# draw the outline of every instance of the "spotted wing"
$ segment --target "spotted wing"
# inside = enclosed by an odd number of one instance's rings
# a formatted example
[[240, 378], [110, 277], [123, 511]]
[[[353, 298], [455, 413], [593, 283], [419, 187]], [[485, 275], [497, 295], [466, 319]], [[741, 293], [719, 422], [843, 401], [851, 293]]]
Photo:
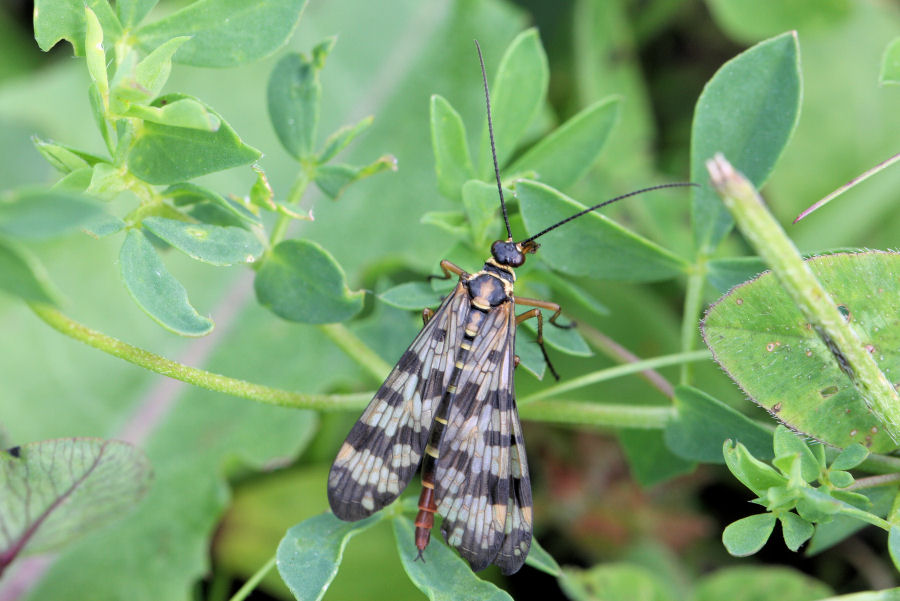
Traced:
[[349, 433], [331, 468], [328, 481], [328, 499], [333, 512], [340, 520], [355, 521], [368, 516], [394, 501], [405, 488], [418, 467], [429, 433], [435, 409], [447, 384], [470, 305], [465, 287], [461, 282], [446, 298], [403, 355]]
[[512, 302], [491, 309], [479, 329], [462, 370], [441, 442], [435, 478], [435, 492], [439, 512], [443, 518], [442, 531], [446, 540], [468, 560], [475, 572], [492, 563], [498, 563], [507, 574], [521, 568], [531, 540], [531, 496], [514, 397], [513, 377], [514, 359], [515, 317]]

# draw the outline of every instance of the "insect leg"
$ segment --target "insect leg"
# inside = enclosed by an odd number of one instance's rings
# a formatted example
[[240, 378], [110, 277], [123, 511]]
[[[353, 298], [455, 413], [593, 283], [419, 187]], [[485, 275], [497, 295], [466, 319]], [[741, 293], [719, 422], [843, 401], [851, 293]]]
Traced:
[[520, 297], [516, 297], [514, 301], [517, 305], [518, 304], [546, 309], [554, 312], [552, 316], [549, 318], [549, 322], [555, 326], [564, 329], [574, 328], [577, 322], [571, 321], [567, 324], [560, 324], [557, 321], [561, 314], [561, 308], [559, 304], [543, 300]]
[[[560, 378], [548, 356], [544, 345], [543, 336], [543, 316], [539, 308], [534, 308], [516, 316], [516, 323], [517, 325], [530, 318], [537, 318], [537, 343], [541, 350], [546, 363], [555, 379], [559, 380]], [[516, 298], [516, 304], [522, 299]], [[553, 303], [546, 303], [552, 306]], [[532, 299], [524, 299], [530, 301]], [[535, 301], [538, 302], [545, 302], [543, 301]]]
[[427, 279], [430, 281], [434, 279], [442, 279], [444, 280], [452, 278], [452, 274], [459, 276], [467, 275], [464, 270], [448, 260], [442, 260], [440, 264], [443, 274], [444, 275], [429, 275]]

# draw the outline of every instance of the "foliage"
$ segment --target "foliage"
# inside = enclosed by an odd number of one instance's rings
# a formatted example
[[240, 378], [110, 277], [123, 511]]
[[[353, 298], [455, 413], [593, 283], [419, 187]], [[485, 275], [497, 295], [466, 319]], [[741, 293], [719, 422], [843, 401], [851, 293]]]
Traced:
[[[871, 555], [884, 566], [900, 566], [896, 400], [896, 253], [844, 247], [894, 247], [896, 168], [873, 177], [861, 210], [839, 200], [785, 234], [755, 193], [763, 184], [778, 221], [789, 219], [826, 192], [896, 152], [898, 23], [888, 8], [861, 3], [707, 0], [707, 4], [578, 0], [555, 16], [495, 0], [452, 3], [330, 3], [308, 8], [305, 0], [162, 2], [154, 0], [36, 0], [33, 38], [44, 52], [65, 41], [79, 60], [50, 64], [17, 80], [0, 81], [0, 138], [9, 156], [0, 166], [0, 285], [6, 347], [0, 355], [0, 448], [0, 525], [1, 586], [26, 589], [26, 599], [77, 599], [86, 590], [106, 599], [225, 599], [231, 578], [247, 581], [235, 600], [259, 586], [281, 598], [519, 598], [562, 591], [571, 599], [820, 599], [853, 590], [853, 599], [895, 599], [898, 591], [820, 571], [813, 578], [788, 568], [734, 567], [726, 555], [764, 554], [777, 522], [789, 550], [822, 553], [870, 523], [888, 534]], [[442, 257], [477, 270], [492, 240], [504, 238], [473, 38], [484, 48], [502, 186], [515, 238], [528, 237], [592, 204], [642, 186], [689, 178], [697, 188], [653, 193], [588, 215], [540, 238], [541, 250], [519, 272], [516, 294], [560, 301], [579, 328], [543, 330], [562, 382], [540, 381], [547, 366], [526, 323], [517, 339], [517, 391], [536, 482], [536, 541], [520, 576], [476, 575], [436, 534], [423, 562], [415, 562], [410, 497], [360, 523], [343, 523], [324, 511], [326, 469], [358, 411], [417, 330], [412, 311], [437, 304], [448, 283], [430, 279]], [[724, 500], [731, 524], [710, 527], [715, 508], [698, 508], [697, 480], [675, 478], [703, 464], [723, 464], [765, 510], [752, 516], [733, 496]], [[610, 454], [597, 452], [596, 426], [615, 432], [633, 479], [647, 487], [616, 508], [616, 487], [593, 488]], [[668, 63], [672, 76], [640, 68], [683, 25], [709, 54], [695, 70]], [[27, 569], [25, 553], [63, 548], [42, 570]], [[176, 394], [152, 372], [196, 385]], [[706, 305], [701, 334], [729, 382], [700, 347], [697, 325]], [[7, 57], [20, 41], [0, 35]], [[673, 491], [672, 499], [650, 502], [656, 491]], [[69, 336], [105, 353], [68, 345]], [[547, 424], [568, 425], [565, 438]], [[745, 395], [770, 413], [751, 410]]]

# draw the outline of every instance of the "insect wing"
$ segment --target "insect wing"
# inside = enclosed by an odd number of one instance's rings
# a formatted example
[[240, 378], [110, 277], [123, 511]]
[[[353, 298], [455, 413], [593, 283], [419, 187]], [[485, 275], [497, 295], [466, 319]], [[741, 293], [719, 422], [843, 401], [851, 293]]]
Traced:
[[429, 433], [434, 411], [446, 386], [469, 308], [469, 299], [464, 286], [460, 284], [446, 298], [400, 359], [348, 435], [331, 468], [328, 481], [328, 499], [333, 512], [340, 520], [355, 521], [367, 517], [395, 500], [407, 485], [418, 467]]
[[509, 575], [518, 571], [524, 563], [530, 549], [532, 536], [532, 497], [523, 437], [513, 397], [510, 413], [510, 420], [512, 427], [512, 436], [510, 440], [509, 465], [510, 476], [509, 495], [504, 539], [499, 552], [494, 561], [500, 568], [503, 574]]
[[[513, 385], [515, 318], [512, 302], [492, 309], [481, 326], [464, 365], [441, 444], [435, 477], [435, 493], [443, 520], [442, 531], [446, 540], [468, 560], [475, 572], [502, 560], [505, 574], [515, 572], [524, 563], [521, 542], [528, 542], [523, 551], [527, 554], [531, 535], [529, 482], [520, 478], [524, 459], [520, 445], [513, 447], [515, 432], [519, 426], [516, 414]], [[521, 501], [527, 501], [529, 510], [527, 522], [521, 519]], [[516, 520], [509, 519], [511, 512], [516, 514]]]

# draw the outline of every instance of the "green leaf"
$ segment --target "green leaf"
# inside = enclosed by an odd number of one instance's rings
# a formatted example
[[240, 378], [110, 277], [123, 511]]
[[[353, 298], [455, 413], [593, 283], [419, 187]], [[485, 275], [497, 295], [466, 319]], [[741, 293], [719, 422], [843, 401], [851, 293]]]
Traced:
[[121, 27], [107, 0], [34, 0], [34, 36], [40, 48], [47, 53], [57, 42], [64, 39], [72, 44], [76, 56], [83, 56], [85, 52], [84, 43], [86, 31], [85, 7], [90, 8], [97, 17], [107, 40], [107, 44], [111, 47], [121, 35]]
[[140, 307], [153, 319], [170, 331], [186, 336], [201, 336], [210, 332], [214, 325], [211, 319], [200, 316], [189, 302], [186, 290], [168, 271], [148, 239], [138, 230], [129, 230], [119, 255], [121, 276], [129, 292]]
[[76, 231], [108, 215], [103, 211], [102, 206], [94, 200], [83, 195], [63, 190], [36, 190], [21, 190], [12, 194], [8, 200], [0, 201], [0, 234], [22, 239], [47, 239]]
[[450, 199], [458, 199], [464, 183], [475, 178], [475, 173], [468, 146], [465, 127], [460, 116], [447, 100], [438, 95], [432, 95], [430, 105], [430, 122], [432, 147], [439, 190], [441, 194]]
[[900, 526], [891, 526], [888, 537], [888, 548], [891, 559], [895, 567], [895, 569], [900, 570]]
[[739, 442], [726, 441], [723, 446], [723, 453], [726, 464], [733, 475], [758, 496], [764, 496], [769, 488], [785, 486], [787, 479], [770, 466], [752, 456], [745, 446]]
[[[832, 353], [813, 330], [774, 276], [769, 273], [734, 289], [709, 309], [701, 325], [701, 331], [716, 360], [753, 400], [791, 428], [843, 449], [857, 441], [873, 452], [884, 452], [897, 448], [838, 365]], [[885, 374], [900, 373], [900, 330], [893, 325], [900, 308], [900, 282], [884, 276], [900, 268], [900, 256], [887, 253], [861, 253], [819, 256], [805, 262], [838, 305], [848, 311], [847, 320]]]
[[527, 336], [517, 335], [515, 339], [515, 353], [520, 359], [519, 369], [524, 369], [531, 373], [540, 380], [543, 379], [546, 369], [546, 362], [540, 350], [533, 337]]
[[24, 248], [0, 237], [0, 290], [29, 302], [58, 304], [59, 295], [42, 265]]
[[329, 253], [313, 241], [295, 239], [281, 242], [265, 256], [254, 283], [257, 297], [260, 303], [282, 318], [292, 321], [317, 324], [344, 321], [358, 313], [362, 308], [364, 292], [353, 292], [348, 289], [343, 270]]
[[830, 465], [830, 469], [837, 470], [847, 470], [856, 467], [868, 457], [869, 453], [868, 449], [859, 443], [853, 443], [843, 450], [834, 460]]
[[389, 289], [377, 295], [380, 300], [390, 305], [401, 309], [414, 310], [420, 310], [437, 306], [441, 302], [441, 298], [428, 283], [422, 282], [408, 282]]
[[726, 293], [732, 288], [754, 278], [768, 269], [764, 261], [758, 257], [732, 257], [709, 260], [707, 278], [710, 284], [720, 293]]
[[562, 573], [562, 569], [555, 560], [538, 542], [535, 538], [532, 538], [530, 549], [526, 561], [527, 565], [555, 577], [559, 577]]
[[[155, 49], [138, 63], [133, 64], [136, 58], [131, 59], [133, 66], [129, 67], [123, 63], [119, 65], [113, 80], [110, 93], [110, 101], [115, 111], [121, 110], [133, 102], [147, 102], [159, 94], [170, 75], [173, 55], [190, 38], [186, 37], [175, 37]], [[136, 57], [136, 53], [129, 56]]]
[[279, 544], [276, 557], [279, 574], [297, 600], [321, 600], [337, 573], [343, 557], [344, 550], [350, 538], [379, 522], [380, 516], [373, 516], [357, 522], [343, 522], [330, 513], [326, 513], [308, 519], [290, 528]]
[[449, 233], [453, 236], [459, 238], [465, 237], [468, 233], [466, 215], [460, 211], [431, 211], [423, 214], [419, 222], [423, 224], [433, 225]]
[[[491, 100], [493, 127], [498, 164], [502, 167], [513, 152], [521, 138], [542, 107], [548, 89], [549, 71], [547, 57], [540, 40], [537, 29], [531, 28], [521, 33], [510, 43], [499, 64], [491, 89]], [[481, 179], [489, 179], [493, 173], [493, 163], [489, 160], [490, 150], [486, 120], [481, 143], [482, 168]]]
[[86, 62], [89, 74], [101, 97], [108, 98], [109, 85], [106, 64], [106, 54], [104, 46], [104, 37], [100, 22], [95, 14], [89, 7], [85, 5], [85, 50]]
[[807, 541], [811, 538], [814, 532], [814, 526], [809, 522], [801, 518], [796, 514], [792, 512], [784, 512], [778, 517], [781, 523], [783, 536], [786, 546], [792, 551], [796, 552]]
[[387, 170], [397, 171], [397, 159], [390, 155], [384, 155], [367, 166], [354, 166], [343, 164], [322, 165], [316, 169], [315, 182], [320, 190], [334, 200], [338, 198], [349, 185], [359, 180]]
[[891, 84], [900, 84], [900, 36], [889, 43], [885, 50], [882, 60], [881, 68], [879, 76], [879, 81], [882, 85]]
[[617, 431], [618, 439], [627, 459], [630, 475], [643, 487], [649, 487], [668, 480], [676, 476], [692, 472], [696, 466], [694, 462], [686, 460], [674, 453], [666, 444], [663, 431], [655, 430], [621, 429]]
[[260, 225], [261, 223], [258, 217], [241, 204], [230, 201], [212, 190], [192, 183], [183, 183], [170, 186], [163, 191], [162, 195], [173, 199], [177, 206], [184, 206], [206, 201], [218, 206], [232, 215], [242, 222], [254, 225]]
[[[784, 149], [797, 123], [801, 96], [801, 86], [798, 43], [795, 33], [786, 33], [756, 45], [722, 66], [705, 87], [695, 109], [691, 143], [691, 181], [706, 182], [708, 178], [705, 163], [716, 153], [721, 153], [758, 188], [764, 183]], [[695, 248], [708, 255], [732, 227], [734, 221], [710, 185], [693, 189], [692, 217]]]
[[497, 186], [476, 180], [469, 180], [462, 187], [462, 201], [469, 226], [473, 246], [477, 248], [485, 248], [495, 237], [492, 233], [496, 232], [498, 221], [497, 216], [499, 205]]
[[103, 158], [57, 142], [43, 139], [33, 135], [32, 140], [36, 148], [51, 165], [63, 173], [70, 173], [106, 161]]
[[152, 9], [157, 4], [159, 0], [116, 0], [115, 5], [116, 12], [119, 20], [125, 27], [130, 28], [138, 24]]
[[311, 156], [314, 149], [321, 102], [321, 87], [319, 75], [327, 56], [335, 42], [335, 38], [329, 38], [313, 50], [311, 59], [300, 53], [288, 54], [281, 58], [274, 68], [269, 78], [267, 93], [269, 116], [273, 127], [284, 148], [298, 160]]
[[123, 114], [128, 117], [136, 117], [144, 121], [175, 128], [182, 128], [193, 129], [215, 133], [219, 128], [221, 124], [220, 118], [201, 103], [189, 98], [183, 98], [161, 107], [147, 106], [135, 104], [130, 106]]
[[[827, 601], [823, 598], [834, 593], [827, 585], [796, 570], [782, 567], [752, 566], [720, 569], [699, 581], [691, 601], [722, 601], [726, 599], [745, 601], [753, 600], [802, 601]], [[856, 595], [851, 595], [844, 601], [864, 601], [856, 599]]]
[[793, 0], [789, 3], [778, 0], [710, 0], [708, 4], [709, 10], [719, 26], [732, 38], [740, 42], [752, 43], [791, 29], [809, 32], [837, 27], [852, 15], [852, 2], [845, 0]]
[[776, 520], [774, 515], [768, 512], [743, 518], [727, 526], [723, 532], [722, 537], [723, 544], [731, 555], [741, 557], [752, 555], [759, 551], [765, 544], [773, 531]]
[[108, 163], [102, 162], [93, 166], [91, 176], [91, 180], [85, 192], [90, 195], [103, 200], [108, 201], [114, 200], [119, 194], [128, 188], [128, 183], [124, 170], [116, 167]]
[[242, 0], [198, 0], [164, 18], [138, 28], [134, 33], [141, 47], [149, 51], [178, 36], [188, 36], [192, 39], [182, 47], [175, 56], [175, 62], [198, 67], [232, 67], [250, 63], [273, 53], [288, 40], [298, 23], [301, 14], [306, 4], [306, 0], [261, 0], [253, 2]]
[[806, 482], [812, 482], [818, 479], [820, 472], [820, 467], [812, 452], [805, 442], [801, 437], [780, 424], [775, 430], [774, 439], [774, 450], [776, 458], [785, 455], [796, 454], [800, 457], [802, 478]]
[[333, 133], [325, 142], [322, 149], [316, 159], [317, 163], [322, 164], [326, 163], [339, 153], [359, 135], [371, 126], [374, 121], [373, 116], [369, 116], [362, 119], [354, 125], [343, 126]]
[[51, 550], [61, 546], [90, 530], [119, 517], [138, 503], [148, 490], [151, 477], [151, 468], [143, 452], [130, 444], [120, 441], [85, 438], [70, 438], [30, 443], [0, 453], [0, 521], [5, 525], [0, 530], [0, 571], [19, 554]]
[[511, 597], [492, 583], [479, 579], [464, 561], [452, 551], [438, 537], [433, 537], [424, 555], [426, 561], [416, 561], [414, 538], [414, 526], [412, 521], [402, 516], [396, 516], [393, 521], [395, 535], [402, 564], [410, 579], [432, 601], [457, 601], [463, 599], [477, 599], [485, 601], [511, 601]]
[[644, 566], [621, 563], [607, 563], [587, 569], [566, 567], [558, 583], [568, 598], [574, 601], [677, 601], [677, 597], [670, 583], [664, 581], [660, 574]]
[[720, 401], [697, 389], [685, 386], [678, 386], [675, 391], [676, 417], [667, 424], [665, 430], [665, 440], [670, 449], [684, 459], [715, 463], [723, 462], [722, 451], [723, 441], [735, 439], [750, 449], [753, 455], [764, 458], [772, 458], [772, 434], [762, 426]]
[[554, 290], [558, 290], [571, 297], [585, 308], [598, 315], [605, 316], [610, 314], [609, 308], [605, 305], [590, 292], [570, 280], [570, 278], [560, 276], [554, 272], [549, 270], [535, 270], [529, 273], [529, 279], [540, 281], [550, 285]]
[[618, 118], [620, 98], [608, 98], [590, 105], [536, 144], [505, 170], [511, 173], [530, 171], [537, 173], [536, 179], [556, 189], [566, 189], [580, 179], [591, 167], [601, 152]]
[[[826, 523], [820, 523], [816, 525], [816, 531], [809, 545], [806, 550], [806, 554], [810, 556], [820, 552], [840, 542], [867, 525], [854, 517], [837, 515], [833, 520]], [[870, 508], [860, 507], [866, 509], [876, 515], [883, 516], [887, 515], [897, 491], [897, 487], [880, 487], [862, 491], [869, 501]], [[860, 506], [856, 503], [850, 503], [855, 506]], [[835, 495], [839, 491], [833, 491]]]
[[[133, 145], [128, 153], [127, 162], [133, 174], [151, 184], [171, 184], [256, 161], [262, 155], [259, 151], [243, 143], [225, 120], [210, 108], [206, 107], [207, 111], [222, 122], [216, 132], [188, 128], [167, 126], [146, 121], [137, 129]], [[169, 94], [155, 100], [152, 106], [159, 107], [190, 97], [179, 94]]]
[[[552, 311], [541, 309], [544, 317], [543, 335], [545, 344], [563, 352], [569, 355], [587, 357], [592, 356], [593, 353], [576, 328], [562, 328], [552, 325], [549, 321]], [[537, 319], [529, 319], [522, 324], [536, 336], [537, 330]], [[565, 318], [560, 323], [566, 324]]]
[[796, 508], [799, 515], [803, 518], [810, 522], [815, 522], [826, 521], [832, 516], [838, 513], [844, 506], [842, 502], [828, 494], [820, 490], [807, 487], [803, 487], [798, 489], [800, 496]]
[[251, 205], [263, 208], [272, 211], [276, 210], [276, 203], [273, 201], [274, 193], [269, 183], [264, 170], [258, 165], [254, 164], [251, 167], [256, 174], [256, 179], [250, 190], [249, 199]]
[[828, 474], [828, 479], [831, 483], [833, 485], [838, 488], [845, 488], [851, 485], [854, 481], [853, 475], [848, 472], [840, 470], [830, 470]]
[[142, 222], [142, 226], [160, 238], [194, 259], [215, 265], [223, 266], [254, 262], [265, 250], [262, 244], [256, 236], [247, 230], [237, 227], [223, 227], [205, 224], [192, 223], [159, 217], [147, 217]]
[[[671, 278], [685, 271], [688, 265], [684, 260], [652, 242], [626, 229], [599, 213], [592, 212], [549, 233], [540, 239], [541, 245], [539, 256], [553, 268], [570, 275], [627, 281], [653, 281]], [[516, 183], [516, 195], [527, 231], [534, 234], [577, 213], [586, 207], [549, 186], [529, 180], [521, 180]]]

